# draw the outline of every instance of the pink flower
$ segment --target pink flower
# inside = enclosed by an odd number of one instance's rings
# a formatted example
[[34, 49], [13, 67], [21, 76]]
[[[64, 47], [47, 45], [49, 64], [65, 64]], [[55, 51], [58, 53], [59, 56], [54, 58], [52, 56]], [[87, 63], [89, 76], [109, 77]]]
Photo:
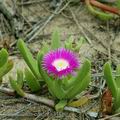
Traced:
[[48, 52], [43, 58], [43, 66], [44, 70], [46, 70], [48, 74], [53, 74], [51, 75], [57, 76], [61, 78], [63, 76], [67, 76], [69, 74], [75, 73], [73, 72], [78, 68], [80, 63], [79, 64], [78, 56], [77, 58], [76, 54], [69, 50], [63, 48], [59, 48], [59, 49], [52, 51]]

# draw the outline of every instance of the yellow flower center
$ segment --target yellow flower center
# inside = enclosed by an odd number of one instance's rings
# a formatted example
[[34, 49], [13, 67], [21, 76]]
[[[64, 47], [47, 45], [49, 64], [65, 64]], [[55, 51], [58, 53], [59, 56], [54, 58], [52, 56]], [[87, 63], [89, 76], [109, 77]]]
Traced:
[[54, 60], [52, 64], [57, 70], [57, 71], [61, 71], [69, 67], [69, 65], [68, 61], [67, 61], [64, 59], [57, 59], [55, 60]]

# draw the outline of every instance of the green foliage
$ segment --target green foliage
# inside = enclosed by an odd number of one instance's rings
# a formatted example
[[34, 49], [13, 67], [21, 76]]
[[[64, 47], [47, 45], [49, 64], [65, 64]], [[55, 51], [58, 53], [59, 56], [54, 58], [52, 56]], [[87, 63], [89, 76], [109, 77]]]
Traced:
[[16, 81], [14, 76], [14, 78], [11, 76], [9, 76], [10, 84], [11, 86], [17, 93], [18, 94], [21, 96], [24, 96], [24, 90], [23, 92], [22, 88], [24, 84], [24, 75], [22, 71], [21, 70], [17, 70], [17, 76]]
[[41, 50], [43, 54], [44, 54], [50, 51], [50, 50], [54, 50], [60, 48], [61, 46], [60, 39], [60, 35], [58, 30], [54, 30], [56, 31], [53, 31], [51, 41], [51, 45], [48, 45], [47, 42], [43, 42], [42, 49]]
[[115, 80], [118, 87], [120, 87], [120, 64], [118, 64], [116, 70], [116, 76]]
[[108, 86], [112, 93], [113, 97], [117, 96], [116, 95], [116, 93], [117, 89], [116, 91], [117, 87], [116, 83], [112, 75], [112, 72], [110, 64], [107, 62], [104, 66], [104, 76], [106, 80]]
[[40, 84], [38, 80], [39, 79], [36, 79], [34, 75], [31, 73], [33, 72], [31, 72], [27, 69], [25, 69], [25, 78], [26, 82], [28, 85], [32, 92], [36, 92], [40, 90]]
[[59, 32], [60, 31], [56, 30], [54, 31], [53, 31], [51, 45], [51, 49], [54, 49], [52, 50], [59, 48], [60, 48], [61, 44], [60, 43], [60, 37]]
[[0, 78], [1, 78], [9, 72], [13, 67], [13, 63], [10, 59], [8, 62], [4, 64], [5, 65], [1, 67], [0, 70]]
[[[19, 95], [24, 96], [24, 91], [22, 90], [23, 82], [25, 80], [28, 86], [31, 90], [32, 92], [36, 92], [40, 90], [41, 86], [40, 82], [41, 78], [46, 83], [50, 93], [53, 94], [51, 95], [59, 100], [60, 100], [58, 104], [55, 107], [56, 110], [62, 110], [63, 108], [67, 103], [67, 101], [71, 99], [84, 90], [88, 85], [90, 81], [91, 77], [91, 65], [89, 61], [87, 59], [81, 68], [80, 71], [79, 69], [76, 76], [71, 76], [73, 75], [63, 78], [65, 79], [61, 80], [58, 78], [56, 79], [48, 75], [48, 74], [42, 67], [42, 62], [44, 54], [45, 54], [51, 50], [55, 50], [56, 49], [61, 48], [60, 40], [60, 36], [58, 31], [54, 31], [52, 35], [52, 39], [50, 47], [45, 41], [43, 44], [42, 48], [39, 52], [37, 56], [37, 60], [33, 58], [33, 57], [30, 51], [26, 46], [23, 40], [19, 39], [17, 44], [18, 48], [26, 63], [30, 69], [25, 69], [25, 74], [24, 72], [25, 78], [23, 77], [23, 73], [20, 71], [17, 72], [17, 80], [13, 80], [11, 76], [10, 78], [10, 82], [12, 87]], [[84, 39], [82, 36], [76, 45], [73, 45], [73, 40], [71, 36], [69, 39], [65, 41], [65, 48], [68, 49], [78, 52], [80, 48], [84, 41]]]
[[8, 52], [4, 49], [3, 48], [0, 52], [0, 83], [2, 83], [2, 79], [4, 75], [5, 75], [13, 68], [13, 64], [12, 60], [8, 60]]
[[32, 74], [32, 72], [26, 68], [25, 71], [25, 72], [24, 74], [21, 70], [17, 70], [17, 78], [15, 79], [16, 78], [12, 79], [14, 78], [10, 76], [9, 78], [11, 86], [17, 93], [18, 94], [21, 96], [24, 96], [24, 91], [22, 89], [24, 85], [24, 82], [26, 82], [28, 86], [31, 90], [32, 92], [36, 92], [39, 91], [41, 86], [40, 85], [39, 81], [36, 81], [39, 79], [35, 79], [37, 78]]
[[80, 49], [85, 40], [85, 38], [81, 37], [80, 38], [77, 43], [78, 44], [73, 45], [73, 37], [71, 35], [65, 42], [65, 48], [76, 52], [79, 52]]
[[63, 109], [67, 104], [67, 100], [62, 100], [57, 104], [55, 106], [55, 110], [58, 111], [63, 111]]
[[17, 83], [20, 87], [21, 88], [22, 88], [24, 83], [23, 84], [24, 80], [24, 76], [22, 71], [21, 70], [17, 70]]
[[86, 60], [80, 70], [78, 71], [77, 76], [72, 78], [74, 80], [70, 80], [73, 81], [68, 85], [72, 87], [70, 88], [68, 94], [67, 92], [68, 98], [72, 98], [73, 97], [84, 90], [89, 84], [91, 77], [91, 70], [90, 72], [91, 68], [91, 65], [89, 61], [90, 60]]
[[100, 11], [99, 12], [96, 8], [95, 10], [93, 6], [92, 8], [92, 6], [89, 1], [90, 0], [86, 0], [86, 4], [88, 9], [91, 13], [92, 14], [96, 16], [102, 20], [106, 20], [105, 21], [113, 18], [113, 15], [111, 14]]
[[85, 41], [85, 38], [84, 37], [80, 37], [79, 41], [78, 42], [74, 48], [75, 53], [76, 52], [80, 52], [79, 51], [82, 45]]
[[[43, 50], [39, 52], [37, 57], [38, 63], [39, 72], [40, 72], [42, 78], [46, 83], [50, 93], [52, 94], [52, 96], [60, 100], [60, 101], [55, 107], [56, 110], [62, 110], [63, 108], [67, 103], [66, 101], [71, 99], [81, 92], [86, 89], [86, 88], [89, 84], [91, 77], [91, 65], [89, 61], [90, 60], [86, 60], [84, 64], [83, 65], [79, 71], [78, 69], [77, 76], [73, 76], [65, 77], [64, 79], [60, 80], [59, 78], [55, 79], [56, 78], [50, 77], [47, 73], [47, 72], [42, 69], [42, 61], [43, 57], [47, 50], [41, 49]], [[70, 38], [65, 41], [65, 48], [68, 49], [78, 52], [80, 48], [84, 41], [84, 38], [82, 37], [80, 38], [79, 43], [75, 46], [73, 46], [73, 41], [72, 37], [68, 37]], [[58, 32], [54, 31], [56, 32], [53, 32], [51, 45], [51, 49], [56, 49], [61, 47], [60, 44], [60, 38]]]
[[41, 78], [40, 74], [38, 69], [37, 62], [33, 57], [30, 51], [27, 47], [22, 39], [19, 39], [17, 43], [18, 48], [26, 63], [29, 67], [32, 72], [36, 78], [40, 80]]
[[18, 94], [21, 96], [24, 96], [25, 94], [23, 90], [21, 89], [21, 85], [17, 83], [17, 81], [12, 78], [14, 77], [9, 76], [10, 84], [11, 86], [17, 93]]
[[[48, 76], [48, 74], [42, 69], [41, 64], [40, 62], [39, 63], [38, 65], [40, 66], [39, 69], [40, 72], [43, 78], [47, 84], [50, 92], [51, 92], [52, 95], [61, 100], [66, 99], [70, 99], [74, 97], [82, 91], [87, 87], [89, 83], [91, 78], [90, 73], [91, 66], [89, 61], [87, 60], [86, 60], [82, 67], [78, 72], [76, 77], [73, 77], [69, 80], [68, 78], [67, 81], [72, 81], [68, 83], [69, 82], [63, 82], [65, 83], [61, 82], [64, 80], [55, 79], [57, 80], [55, 80]], [[39, 61], [42, 61], [42, 56], [44, 56], [40, 53], [42, 52], [39, 52], [38, 57], [38, 61]]]
[[73, 39], [71, 35], [65, 42], [65, 47], [66, 49], [73, 50], [73, 44], [72, 46], [73, 42]]
[[[30, 71], [27, 69], [25, 69], [25, 80], [27, 84], [31, 90], [32, 92], [36, 92], [39, 91], [41, 86], [40, 87], [40, 82], [38, 81], [41, 81], [41, 76], [38, 69], [37, 60], [33, 58], [33, 57], [30, 51], [27, 47], [22, 39], [19, 39], [17, 44], [18, 48], [26, 63], [30, 69], [32, 71]], [[43, 49], [44, 53], [47, 52], [47, 47]]]
[[8, 58], [8, 52], [3, 48], [0, 52], [0, 67], [1, 67], [7, 62]]
[[115, 3], [116, 7], [120, 9], [120, 0], [116, 0]]
[[44, 54], [45, 54], [50, 51], [51, 48], [50, 47], [45, 41], [43, 44], [43, 46], [41, 50]]
[[120, 111], [120, 86], [119, 82], [120, 84], [120, 65], [117, 66], [116, 71], [116, 75], [119, 75], [119, 76], [113, 77], [111, 67], [109, 62], [107, 62], [104, 66], [104, 76], [106, 80], [108, 87], [111, 91], [113, 98], [114, 96], [114, 102], [113, 100], [115, 110], [116, 112], [120, 112], [119, 109]]

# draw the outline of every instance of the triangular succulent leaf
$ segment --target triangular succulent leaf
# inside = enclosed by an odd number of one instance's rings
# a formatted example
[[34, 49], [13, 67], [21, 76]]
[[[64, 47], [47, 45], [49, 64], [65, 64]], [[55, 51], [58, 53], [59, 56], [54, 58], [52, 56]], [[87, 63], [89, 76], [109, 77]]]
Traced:
[[67, 101], [65, 100], [60, 100], [59, 103], [58, 102], [55, 106], [55, 110], [58, 111], [63, 111], [64, 107], [67, 105]]
[[60, 48], [61, 44], [60, 43], [60, 35], [58, 30], [54, 30], [52, 34], [51, 49], [52, 47], [52, 49], [56, 49]]
[[120, 64], [118, 66], [117, 64], [116, 73], [117, 77], [116, 75], [115, 80], [118, 88], [119, 87], [120, 89]]
[[36, 77], [31, 73], [33, 72], [29, 72], [31, 71], [26, 68], [25, 71], [25, 79], [27, 84], [31, 90], [32, 92], [36, 92], [40, 90], [41, 87], [39, 82], [37, 78], [36, 80]]
[[41, 78], [40, 75], [37, 64], [37, 62], [33, 57], [30, 51], [27, 47], [22, 39], [19, 39], [17, 45], [18, 48], [26, 63], [29, 67], [35, 76], [36, 78], [40, 79]]
[[112, 75], [112, 72], [111, 67], [108, 61], [106, 64], [105, 62], [104, 69], [104, 76], [108, 86], [112, 93], [113, 97], [116, 97], [117, 87], [115, 80]]
[[0, 67], [2, 67], [6, 62], [7, 64], [8, 58], [8, 54], [7, 50], [3, 48], [4, 49], [0, 50]]
[[10, 76], [9, 75], [10, 84], [13, 89], [14, 90], [18, 93], [16, 94], [20, 94], [19, 95], [24, 97], [25, 93], [24, 92], [17, 83], [17, 81], [16, 81]]
[[1, 78], [6, 74], [13, 68], [13, 64], [12, 60], [8, 60], [8, 62], [4, 64], [5, 65], [1, 67], [0, 70], [0, 78]]
[[17, 83], [20, 87], [21, 88], [22, 88], [24, 83], [22, 82], [24, 82], [24, 78], [23, 73], [21, 70], [17, 70]]

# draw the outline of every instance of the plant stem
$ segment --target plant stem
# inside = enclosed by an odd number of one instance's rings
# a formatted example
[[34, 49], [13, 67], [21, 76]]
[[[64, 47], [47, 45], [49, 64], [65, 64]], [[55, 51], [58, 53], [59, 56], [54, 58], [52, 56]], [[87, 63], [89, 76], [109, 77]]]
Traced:
[[106, 13], [101, 11], [99, 11], [95, 9], [93, 9], [95, 8], [91, 5], [90, 0], [85, 0], [86, 5], [88, 9], [92, 14], [96, 16], [102, 20], [108, 20], [114, 17], [112, 16], [114, 15]]
[[91, 3], [92, 5], [101, 9], [105, 11], [107, 11], [115, 14], [120, 15], [120, 10], [117, 8], [106, 5], [95, 0], [88, 0], [90, 1], [90, 5]]

